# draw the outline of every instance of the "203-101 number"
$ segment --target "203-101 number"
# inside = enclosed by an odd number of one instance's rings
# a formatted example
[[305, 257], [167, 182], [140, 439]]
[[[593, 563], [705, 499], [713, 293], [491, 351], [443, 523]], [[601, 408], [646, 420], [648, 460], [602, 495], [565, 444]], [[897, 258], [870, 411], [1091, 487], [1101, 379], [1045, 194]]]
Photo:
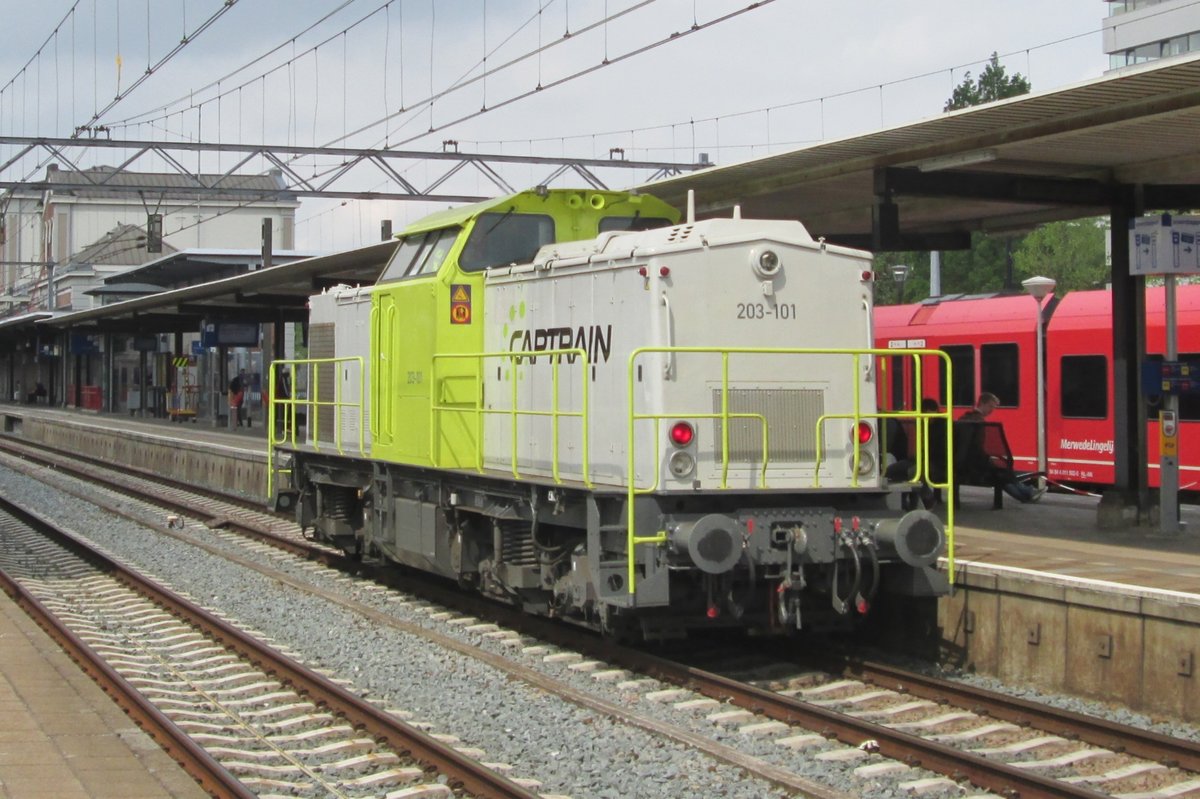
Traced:
[[737, 303], [737, 319], [760, 320], [765, 319], [786, 320], [798, 318], [795, 304], [789, 303], [779, 303], [772, 305], [764, 303]]

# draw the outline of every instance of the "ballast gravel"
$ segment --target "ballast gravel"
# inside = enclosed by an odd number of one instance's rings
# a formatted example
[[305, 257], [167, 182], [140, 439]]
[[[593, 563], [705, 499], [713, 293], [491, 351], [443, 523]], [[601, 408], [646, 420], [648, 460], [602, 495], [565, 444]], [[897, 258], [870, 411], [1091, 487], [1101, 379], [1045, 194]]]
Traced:
[[[632, 797], [728, 797], [734, 799], [788, 796], [784, 791], [722, 763], [700, 756], [683, 746], [612, 721], [516, 681], [471, 658], [436, 648], [415, 636], [377, 626], [355, 614], [289, 588], [254, 572], [95, 508], [0, 467], [0, 492], [35, 508], [151, 576], [274, 640], [281, 648], [300, 654], [308, 664], [326, 668], [387, 708], [404, 710], [437, 733], [456, 735], [467, 746], [484, 750], [483, 761], [512, 764], [512, 775], [539, 780], [536, 792], [605, 799]], [[359, 591], [353, 583], [328, 570], [305, 569], [296, 560], [295, 575], [329, 588], [337, 587], [386, 609], [388, 602], [375, 591]], [[220, 538], [212, 533], [205, 543], [220, 545]], [[230, 545], [242, 557], [253, 557], [243, 548]], [[270, 559], [272, 567], [279, 568], [284, 559]]]
[[[356, 614], [290, 588], [254, 572], [97, 509], [0, 466], [0, 491], [35, 507], [160, 580], [273, 639], [281, 647], [354, 683], [354, 687], [387, 708], [403, 709], [438, 733], [453, 734], [465, 746], [482, 749], [484, 762], [510, 762], [513, 775], [538, 779], [537, 792], [583, 797], [776, 797], [790, 794], [695, 751], [550, 696], [468, 657], [439, 649], [419, 637], [378, 626]], [[619, 688], [619, 681], [595, 681], [588, 672], [570, 670], [571, 660], [554, 665], [543, 663], [544, 653], [518, 657], [524, 663], [607, 701], [641, 710], [848, 794], [875, 799], [913, 796], [910, 783], [936, 776], [920, 769], [855, 771], [884, 761], [876, 754], [842, 760], [817, 756], [843, 748], [835, 742], [797, 749], [779, 745], [777, 735], [755, 736], [704, 720], [711, 710], [676, 709], [673, 702], [647, 703], [642, 694], [669, 687], [653, 682], [641, 691]], [[511, 658], [515, 649], [494, 639], [435, 621], [420, 602], [396, 602], [397, 594], [273, 552], [254, 552], [194, 523], [187, 530], [211, 546], [230, 549], [240, 557], [261, 562], [326, 590], [335, 590], [409, 623], [421, 624]], [[1029, 698], [1197, 740], [1196, 728], [1151, 720], [1126, 710], [1111, 710], [1077, 699], [1026, 692]], [[956, 675], [999, 691], [1017, 693], [991, 680], [972, 675]], [[963, 788], [955, 786], [932, 791], [924, 796], [963, 796]], [[142, 504], [128, 501], [130, 512], [144, 512]], [[151, 511], [147, 521], [161, 522]]]

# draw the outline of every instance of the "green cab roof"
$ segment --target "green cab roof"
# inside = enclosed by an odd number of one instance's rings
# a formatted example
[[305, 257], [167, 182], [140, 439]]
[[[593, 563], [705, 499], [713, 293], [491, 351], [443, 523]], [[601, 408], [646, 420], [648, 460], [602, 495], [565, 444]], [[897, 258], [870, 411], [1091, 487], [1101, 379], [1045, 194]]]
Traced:
[[604, 198], [602, 207], [627, 205], [642, 211], [644, 215], [667, 218], [674, 222], [678, 221], [679, 215], [677, 210], [655, 197], [645, 194], [632, 194], [628, 192], [585, 189], [552, 189], [548, 190], [529, 190], [436, 212], [420, 219], [406, 227], [397, 236], [402, 237], [453, 226], [462, 226], [482, 213], [516, 207], [522, 212], [533, 212], [540, 206], [565, 207], [573, 194], [581, 200], [580, 205], [590, 202], [596, 197]]

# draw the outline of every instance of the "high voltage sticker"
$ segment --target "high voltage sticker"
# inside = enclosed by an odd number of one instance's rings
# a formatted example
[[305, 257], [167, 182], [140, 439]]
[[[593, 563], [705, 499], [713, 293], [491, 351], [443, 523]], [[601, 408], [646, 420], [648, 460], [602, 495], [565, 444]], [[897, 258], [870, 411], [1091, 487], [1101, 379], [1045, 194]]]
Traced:
[[451, 284], [450, 289], [450, 322], [455, 325], [471, 323], [471, 286], [467, 284]]

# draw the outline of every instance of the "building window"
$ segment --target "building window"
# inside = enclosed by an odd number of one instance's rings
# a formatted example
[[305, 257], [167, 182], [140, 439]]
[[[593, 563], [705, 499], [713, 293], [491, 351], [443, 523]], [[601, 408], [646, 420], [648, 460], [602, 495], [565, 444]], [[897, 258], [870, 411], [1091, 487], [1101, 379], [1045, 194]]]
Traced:
[[1180, 55], [1189, 52], [1189, 35], [1182, 35], [1171, 38], [1164, 43], [1163, 52], [1163, 56], [1171, 56]]
[[1157, 59], [1161, 54], [1162, 46], [1158, 41], [1153, 43], [1144, 45], [1138, 47], [1133, 50], [1133, 58], [1132, 63], [1138, 64]]

